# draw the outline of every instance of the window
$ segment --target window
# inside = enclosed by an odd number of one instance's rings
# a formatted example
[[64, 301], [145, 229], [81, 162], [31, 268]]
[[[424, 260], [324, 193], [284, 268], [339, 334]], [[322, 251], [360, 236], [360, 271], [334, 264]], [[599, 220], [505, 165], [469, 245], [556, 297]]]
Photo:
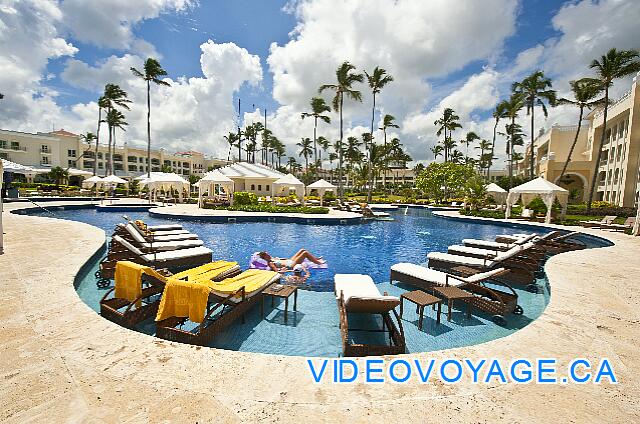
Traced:
[[262, 191], [262, 185], [258, 185], [258, 191]]
[[610, 128], [608, 129], [607, 130], [605, 134], [605, 143], [608, 143], [610, 141], [611, 137], [611, 130]]
[[623, 122], [619, 124], [618, 129], [618, 138], [623, 138], [624, 136], [625, 122]]
[[612, 194], [611, 201], [615, 203], [616, 199], [616, 194], [618, 193], [614, 192]]
[[174, 168], [178, 167], [176, 165], [176, 163], [174, 160], [172, 163], [172, 167]]
[[144, 167], [143, 166], [139, 166], [139, 172], [144, 172]]
[[0, 148], [3, 149], [7, 149], [8, 147], [8, 142], [5, 140], [0, 140]]
[[113, 160], [116, 161], [122, 162], [122, 158], [123, 158], [121, 154], [114, 154], [113, 156]]
[[0, 153], [0, 158], [2, 159], [9, 160], [9, 158], [8, 153], [2, 152], [4, 153]]
[[133, 172], [137, 171], [137, 166], [135, 165], [128, 165], [128, 171]]
[[102, 152], [98, 152], [98, 156], [97, 154], [98, 159], [103, 159], [103, 154]]
[[152, 172], [159, 172], [160, 170], [160, 168], [158, 167], [152, 167]]
[[67, 154], [68, 158], [69, 157], [75, 158], [76, 156], [76, 150], [74, 149], [68, 149]]
[[119, 171], [123, 170], [123, 164], [121, 163], [114, 163], [114, 169], [117, 170], [121, 170]]
[[[44, 153], [49, 153], [49, 146], [47, 145], [41, 145], [41, 152]], [[15, 142], [12, 142], [12, 149], [14, 148], [14, 144], [18, 145], [19, 147], [19, 144]]]
[[48, 165], [49, 163], [49, 157], [45, 156], [42, 156], [40, 161], [41, 165]]
[[189, 163], [187, 162], [183, 162], [183, 167], [185, 168], [189, 168]]
[[87, 160], [83, 161], [83, 168], [88, 169], [93, 169], [94, 165], [94, 161], [85, 161]]
[[85, 151], [84, 156], [85, 159], [94, 159], [95, 157], [95, 153], [91, 151]]
[[127, 158], [127, 161], [130, 162], [136, 163], [137, 162], [137, 158], [138, 157], [134, 156], [129, 155]]
[[157, 158], [152, 158], [151, 160], [151, 164], [154, 165], [160, 165], [160, 160]]
[[70, 168], [74, 166], [75, 165], [75, 161], [73, 160], [68, 160], [68, 167]]
[[171, 161], [169, 160], [164, 160], [164, 165], [167, 166], [171, 166]]
[[139, 156], [138, 161], [139, 163], [143, 163], [144, 162], [144, 158], [140, 157]]
[[265, 188], [266, 191], [270, 191], [270, 185], [266, 185]]
[[254, 191], [255, 191], [255, 185], [253, 184], [251, 184], [251, 190]]

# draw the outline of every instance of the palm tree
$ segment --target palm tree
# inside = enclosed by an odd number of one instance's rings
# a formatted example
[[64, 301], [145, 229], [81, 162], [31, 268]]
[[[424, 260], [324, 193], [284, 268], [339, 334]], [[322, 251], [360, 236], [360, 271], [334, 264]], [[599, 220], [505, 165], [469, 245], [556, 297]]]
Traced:
[[[127, 110], [130, 110], [128, 104], [131, 103], [126, 92], [117, 85], [109, 83], [105, 85], [103, 97], [107, 112], [107, 116], [117, 107], [121, 107]], [[112, 153], [113, 129], [109, 123], [108, 118], [107, 120], [109, 135], [108, 156], [105, 168], [105, 176], [112, 172], [111, 166], [112, 164]]]
[[[395, 124], [395, 118], [394, 116], [389, 114], [385, 114], [383, 118], [383, 122], [381, 127], [379, 129], [383, 131], [384, 143], [383, 145], [386, 146], [387, 142], [387, 128], [399, 128], [399, 125]], [[386, 187], [386, 179], [387, 178], [383, 179], [383, 187], [387, 188]]]
[[489, 160], [488, 153], [492, 149], [493, 145], [492, 143], [485, 139], [481, 139], [478, 146], [475, 147], [475, 149], [480, 149], [480, 153], [478, 161], [479, 170], [481, 173], [483, 169], [489, 166]]
[[52, 180], [58, 185], [62, 185], [67, 179], [69, 175], [68, 171], [64, 169], [59, 166], [58, 166], [51, 169], [47, 176]]
[[[372, 109], [370, 138], [369, 143], [373, 143], [373, 138], [376, 102], [376, 96], [386, 85], [394, 80], [392, 76], [387, 74], [386, 70], [377, 66], [373, 71], [371, 75], [365, 71], [364, 73], [367, 79], [368, 84], [371, 90], [373, 99], [372, 104]], [[368, 183], [369, 187], [368, 190], [367, 201], [371, 203], [371, 195], [372, 175], [373, 167], [369, 165], [368, 172]], [[369, 161], [373, 160], [370, 156]]]
[[455, 148], [457, 145], [456, 141], [450, 136], [446, 138], [445, 138], [443, 142], [443, 143], [445, 162], [450, 161], [448, 157]]
[[322, 154], [323, 152], [328, 153], [328, 151], [330, 147], [330, 143], [328, 139], [320, 135], [317, 139], [317, 143], [320, 147], [319, 151], [320, 153], [319, 157], [320, 167], [322, 170]]
[[495, 121], [493, 131], [493, 137], [492, 141], [489, 161], [487, 167], [487, 180], [490, 176], [490, 168], [492, 164], [495, 150], [496, 136], [497, 129], [500, 119], [507, 118], [507, 111], [509, 107], [509, 103], [506, 99], [497, 104], [494, 111], [492, 115]]
[[[158, 61], [152, 58], [147, 58], [143, 66], [144, 73], [141, 72], [133, 67], [130, 68], [131, 72], [136, 76], [146, 81], [147, 89], [147, 137], [148, 141], [147, 150], [147, 161], [151, 162], [151, 147], [150, 124], [150, 117], [151, 113], [150, 108], [150, 85], [152, 81], [155, 85], [170, 86], [168, 82], [160, 79], [160, 77], [166, 76], [167, 72], [162, 67]], [[149, 166], [147, 176], [150, 177], [151, 168]]]
[[345, 60], [336, 71], [336, 84], [324, 84], [319, 87], [319, 94], [326, 90], [330, 90], [335, 91], [335, 95], [332, 101], [333, 110], [339, 111], [340, 123], [340, 135], [338, 153], [339, 151], [339, 196], [343, 198], [342, 173], [342, 165], [343, 159], [342, 155], [343, 127], [343, 115], [344, 97], [345, 95], [352, 100], [362, 102], [362, 97], [361, 92], [353, 89], [353, 84], [357, 82], [363, 82], [364, 75], [352, 72], [356, 67]]
[[302, 138], [301, 141], [296, 144], [297, 146], [301, 148], [299, 152], [299, 156], [303, 156], [305, 160], [305, 172], [309, 171], [308, 170], [308, 157], [312, 155], [313, 154], [312, 141], [312, 140], [307, 137], [308, 138]]
[[[129, 124], [124, 120], [125, 116], [121, 112], [116, 109], [112, 109], [107, 113], [106, 120], [111, 132], [110, 136], [110, 140], [112, 139], [113, 152], [115, 151], [116, 143], [116, 129], [119, 128], [125, 131], [124, 126]], [[114, 174], [113, 161], [113, 155], [110, 154], [110, 161], [109, 168], [110, 174]], [[148, 165], [150, 170], [151, 163], [149, 163]]]
[[522, 94], [526, 104], [527, 114], [531, 116], [530, 128], [531, 148], [530, 154], [529, 173], [530, 178], [534, 178], [534, 141], [535, 137], [534, 126], [534, 114], [535, 106], [540, 106], [545, 117], [549, 116], [546, 108], [545, 101], [551, 106], [555, 106], [556, 100], [556, 92], [551, 89], [552, 83], [550, 79], [545, 77], [543, 71], [536, 71], [524, 79], [523, 81], [514, 83], [511, 91]]
[[458, 150], [453, 150], [453, 152], [451, 153], [450, 162], [458, 164], [464, 162], [464, 154]]
[[435, 121], [434, 124], [439, 126], [439, 127], [436, 133], [438, 137], [444, 133], [444, 139], [443, 143], [444, 147], [444, 159], [446, 163], [448, 160], [448, 154], [453, 147], [455, 147], [455, 143], [452, 139], [452, 133], [454, 130], [462, 127], [459, 123], [459, 116], [450, 108], [445, 108], [442, 117]]
[[292, 173], [293, 174], [297, 165], [297, 162], [295, 158], [293, 157], [289, 157], [288, 160], [287, 165], [289, 168], [290, 173]]
[[440, 145], [439, 144], [430, 148], [430, 150], [433, 154], [434, 155], [434, 159], [437, 159], [438, 156], [442, 156], [444, 148]]
[[613, 84], [614, 80], [640, 71], [640, 63], [637, 59], [639, 55], [638, 50], [623, 50], [619, 51], [613, 48], [599, 59], [593, 60], [589, 67], [596, 70], [597, 78], [604, 89], [604, 97], [603, 128], [601, 134], [600, 142], [596, 158], [595, 164], [587, 205], [587, 211], [590, 211], [596, 184], [602, 153], [602, 149], [605, 141], [607, 126], [607, 118], [609, 98], [609, 91]]
[[101, 123], [105, 121], [102, 118], [102, 111], [107, 109], [109, 106], [109, 100], [102, 96], [98, 99], [98, 119], [96, 135], [95, 142], [95, 152], [94, 165], [93, 176], [97, 175], [98, 163], [99, 136], [100, 136]]
[[561, 181], [565, 173], [578, 140], [580, 132], [585, 108], [589, 109], [604, 103], [604, 98], [594, 99], [604, 90], [600, 81], [592, 78], [583, 78], [576, 81], [571, 81], [570, 83], [575, 99], [573, 100], [562, 98], [558, 100], [558, 104], [569, 104], [579, 106], [579, 112], [578, 127], [572, 144], [558, 180]]
[[[82, 152], [78, 157], [73, 160], [72, 161], [74, 165], [75, 166], [80, 159], [84, 157], [86, 153], [90, 151], [91, 145], [91, 144], [96, 138], [95, 134], [91, 132], [87, 132], [86, 134], [81, 134], [80, 137], [84, 142], [88, 144], [89, 147]], [[70, 165], [66, 168], [67, 170], [71, 168], [71, 164], [69, 164]]]
[[[515, 121], [518, 116], [518, 112], [524, 107], [524, 102], [523, 95], [519, 93], [512, 93], [509, 99], [505, 101], [505, 117], [510, 120], [510, 125], [515, 125]], [[507, 125], [507, 131], [504, 133], [507, 137], [506, 152], [509, 156], [511, 153], [513, 144], [510, 135], [508, 124]], [[509, 169], [509, 173], [510, 181], [512, 180], [512, 167], [510, 163]]]
[[469, 132], [468, 132], [463, 140], [460, 140], [460, 143], [466, 145], [465, 158], [469, 158], [468, 153], [469, 145], [480, 139], [480, 138], [475, 132], [471, 131]]
[[227, 135], [222, 137], [228, 142], [229, 146], [228, 157], [227, 162], [230, 162], [230, 156], [232, 148], [235, 144], [237, 140], [238, 137], [236, 133], [230, 131]]
[[318, 161], [317, 138], [317, 127], [318, 119], [320, 119], [326, 123], [330, 123], [330, 117], [327, 115], [323, 115], [323, 113], [331, 111], [331, 108], [326, 104], [324, 99], [320, 97], [313, 97], [310, 102], [311, 112], [304, 112], [301, 114], [301, 118], [304, 119], [308, 117], [314, 117], [314, 131], [313, 138], [314, 160]]

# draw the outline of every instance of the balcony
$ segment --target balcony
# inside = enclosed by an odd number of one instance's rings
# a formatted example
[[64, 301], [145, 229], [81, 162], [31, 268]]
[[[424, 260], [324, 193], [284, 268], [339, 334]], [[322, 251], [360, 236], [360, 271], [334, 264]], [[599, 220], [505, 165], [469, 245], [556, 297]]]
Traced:
[[7, 150], [17, 152], [25, 152], [27, 151], [26, 147], [23, 147], [18, 145], [14, 145], [0, 144], [0, 150]]

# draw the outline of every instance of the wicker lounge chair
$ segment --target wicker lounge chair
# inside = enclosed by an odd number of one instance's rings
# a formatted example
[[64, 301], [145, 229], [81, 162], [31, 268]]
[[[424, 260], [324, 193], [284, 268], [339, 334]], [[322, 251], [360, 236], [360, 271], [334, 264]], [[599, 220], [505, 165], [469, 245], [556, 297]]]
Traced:
[[535, 242], [531, 241], [521, 245], [516, 244], [507, 251], [502, 251], [493, 249], [465, 246], [467, 245], [453, 245], [448, 247], [448, 253], [456, 255], [473, 257], [483, 259], [492, 259], [500, 254], [508, 252], [512, 249], [517, 249], [521, 250], [514, 257], [530, 263], [531, 263], [532, 267], [539, 266], [541, 261], [546, 257], [545, 251], [537, 248]]
[[[231, 279], [225, 279], [214, 285], [219, 290], [211, 289], [209, 294], [203, 321], [191, 330], [183, 327], [190, 320], [186, 317], [171, 317], [163, 319], [156, 318], [156, 336], [167, 340], [196, 345], [208, 345], [215, 336], [239, 318], [244, 322], [246, 312], [250, 310], [260, 299], [264, 290], [281, 279], [281, 274], [272, 271], [256, 270], [248, 270]], [[248, 273], [261, 273], [261, 284], [249, 292], [245, 285], [229, 292], [221, 292], [219, 289], [229, 282], [231, 286], [235, 287], [237, 282], [242, 280], [243, 276]]]
[[498, 277], [499, 281], [508, 284], [512, 283], [526, 285], [532, 284], [535, 280], [534, 272], [538, 269], [538, 265], [517, 257], [522, 251], [522, 246], [517, 246], [505, 252], [501, 252], [492, 259], [483, 259], [438, 252], [432, 252], [427, 255], [429, 262], [429, 267], [440, 270], [445, 271], [461, 266], [476, 269], [482, 271], [488, 271], [497, 268], [503, 267], [508, 269], [508, 272], [503, 274]]
[[462, 275], [451, 274], [410, 263], [399, 263], [392, 266], [390, 272], [390, 282], [397, 281], [417, 287], [428, 292], [432, 292], [434, 287], [441, 286], [451, 286], [458, 287], [475, 295], [471, 303], [475, 307], [492, 315], [495, 323], [504, 324], [506, 316], [512, 313], [518, 315], [523, 313], [522, 308], [517, 304], [518, 296], [511, 286], [503, 283], [508, 291], [487, 288], [484, 283], [491, 280], [496, 280], [499, 276], [508, 272], [506, 268], [498, 268], [484, 272], [453, 267], [453, 271]]
[[152, 235], [148, 239], [143, 236], [133, 224], [125, 224], [127, 225], [118, 224], [116, 232], [121, 237], [142, 250], [149, 251], [147, 252], [174, 250], [192, 247], [202, 246], [205, 242], [196, 238], [191, 238], [180, 240], [156, 240]]
[[191, 240], [195, 240], [199, 239], [198, 235], [187, 232], [176, 234], [172, 234], [162, 235], [162, 233], [150, 233], [143, 231], [137, 226], [131, 223], [128, 224], [118, 223], [114, 231], [114, 235], [118, 235], [132, 241], [134, 238], [130, 231], [134, 231], [147, 242], [151, 243], [158, 242], [174, 241]]
[[634, 217], [628, 217], [623, 224], [616, 224], [612, 223], [608, 224], [604, 224], [600, 226], [601, 229], [617, 231], [624, 231], [632, 229], [635, 223], [636, 218]]
[[[340, 319], [340, 326], [344, 356], [361, 356], [399, 354], [406, 352], [406, 345], [403, 328], [398, 314], [394, 308], [400, 304], [400, 298], [380, 293], [370, 276], [359, 274], [336, 274], [334, 278], [335, 284], [335, 291]], [[349, 328], [348, 313], [360, 313], [380, 315], [382, 319], [382, 329], [359, 329]], [[388, 343], [382, 344], [357, 343], [350, 337], [350, 332], [388, 333]], [[391, 317], [391, 311], [395, 317], [395, 323]]]
[[[586, 248], [586, 244], [580, 240], [573, 237], [581, 234], [578, 232], [572, 232], [560, 233], [557, 231], [553, 231], [539, 238], [533, 239], [538, 247], [542, 248], [550, 254], [555, 254], [573, 250], [580, 250]], [[513, 235], [500, 235], [496, 236], [496, 242], [501, 243], [514, 243], [523, 238], [529, 236], [528, 234], [515, 234]]]
[[127, 260], [152, 267], [167, 268], [171, 270], [180, 270], [201, 265], [211, 261], [212, 257], [212, 251], [204, 246], [168, 251], [147, 253], [134, 246], [126, 240], [119, 236], [114, 236], [111, 240], [108, 255], [100, 264], [101, 277], [109, 279], [114, 277], [116, 262], [123, 260]]
[[579, 224], [584, 227], [591, 228], [598, 228], [604, 225], [608, 225], [613, 223], [613, 221], [618, 217], [616, 216], [606, 216], [600, 221], [580, 221]]
[[[100, 313], [103, 317], [128, 328], [132, 328], [139, 323], [156, 315], [161, 294], [169, 277], [180, 279], [186, 278], [216, 281], [235, 275], [241, 271], [236, 262], [216, 261], [175, 274], [165, 269], [158, 270], [148, 267], [144, 268], [139, 282], [140, 286], [139, 295], [134, 299], [128, 299], [124, 297], [115, 297], [116, 286], [123, 283], [116, 278], [115, 286], [104, 295], [100, 302]], [[119, 261], [116, 266], [127, 266], [127, 261]]]

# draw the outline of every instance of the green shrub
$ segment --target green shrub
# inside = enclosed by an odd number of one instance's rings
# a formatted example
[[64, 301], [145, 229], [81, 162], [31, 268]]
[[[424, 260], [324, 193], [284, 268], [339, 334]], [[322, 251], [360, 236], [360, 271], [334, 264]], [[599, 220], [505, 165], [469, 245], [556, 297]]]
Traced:
[[231, 206], [221, 206], [205, 205], [206, 209], [228, 210], [232, 211], [255, 212], [282, 213], [320, 214], [327, 214], [330, 209], [323, 207], [293, 206], [277, 206], [270, 204], [240, 205], [237, 203]]
[[471, 210], [463, 209], [459, 211], [461, 215], [477, 217], [489, 218], [500, 219], [504, 219], [504, 212], [500, 211], [490, 210]]
[[545, 215], [547, 212], [547, 207], [544, 203], [542, 199], [539, 197], [535, 197], [527, 206], [527, 208], [532, 210], [533, 211], [535, 215]]
[[258, 197], [256, 194], [248, 192], [234, 192], [234, 203], [237, 205], [258, 205]]

